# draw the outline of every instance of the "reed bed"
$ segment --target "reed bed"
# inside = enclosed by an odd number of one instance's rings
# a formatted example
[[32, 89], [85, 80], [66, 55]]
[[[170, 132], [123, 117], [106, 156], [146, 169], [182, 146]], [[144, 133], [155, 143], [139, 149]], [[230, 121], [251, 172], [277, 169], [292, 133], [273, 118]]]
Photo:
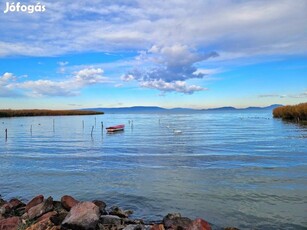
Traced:
[[9, 109], [5, 110], [0, 110], [0, 117], [14, 117], [33, 116], [64, 116], [83, 115], [94, 115], [105, 114], [102, 112], [93, 111], [79, 110], [41, 110], [37, 109], [21, 110], [14, 110]]
[[278, 107], [273, 110], [273, 117], [276, 118], [280, 118], [284, 120], [294, 121], [299, 122], [306, 122], [307, 120], [307, 103], [301, 103], [301, 104], [290, 106], [290, 105]]

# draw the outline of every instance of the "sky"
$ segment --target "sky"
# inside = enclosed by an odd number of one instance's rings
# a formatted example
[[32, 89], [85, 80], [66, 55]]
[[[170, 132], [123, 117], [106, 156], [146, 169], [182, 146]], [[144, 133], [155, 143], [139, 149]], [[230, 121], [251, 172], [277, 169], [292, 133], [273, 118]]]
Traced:
[[[0, 109], [70, 109], [106, 107], [148, 106], [200, 108], [212, 108], [226, 106], [241, 108], [252, 106], [267, 106], [273, 104], [297, 104], [307, 101], [307, 0], [301, 0], [177, 0], [90, 0], [71, 1], [67, 0], [24, 1], [17, 7], [17, 1], [0, 1]], [[6, 12], [7, 5], [11, 11]]]

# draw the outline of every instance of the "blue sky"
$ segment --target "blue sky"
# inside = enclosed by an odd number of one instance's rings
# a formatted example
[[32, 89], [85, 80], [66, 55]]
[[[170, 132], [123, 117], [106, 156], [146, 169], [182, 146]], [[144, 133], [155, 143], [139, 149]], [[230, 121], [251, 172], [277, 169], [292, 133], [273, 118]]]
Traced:
[[[3, 12], [10, 1], [1, 1], [0, 24], [0, 108], [24, 109], [30, 108], [70, 109], [96, 107], [116, 107], [140, 105], [171, 107], [207, 108], [226, 106], [244, 107], [251, 106], [266, 106], [272, 104], [295, 104], [307, 101], [307, 2], [303, 0], [240, 1], [234, 0], [158, 1], [106, 1], [100, 0], [84, 1], [49, 0], [40, 2], [47, 10], [43, 12]], [[38, 3], [32, 0], [21, 3], [27, 5], [34, 5]]]

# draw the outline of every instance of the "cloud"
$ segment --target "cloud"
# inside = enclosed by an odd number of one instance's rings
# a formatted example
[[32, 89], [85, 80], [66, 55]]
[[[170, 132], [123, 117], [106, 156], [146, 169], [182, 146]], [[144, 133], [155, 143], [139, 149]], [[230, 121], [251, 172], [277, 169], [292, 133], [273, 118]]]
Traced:
[[146, 88], [156, 89], [162, 91], [163, 93], [168, 92], [173, 92], [173, 91], [186, 94], [193, 94], [194, 92], [206, 90], [206, 89], [199, 86], [193, 85], [187, 85], [186, 82], [182, 81], [166, 82], [160, 79], [160, 80], [145, 81], [141, 82], [140, 81], [140, 86]]
[[150, 48], [147, 52], [141, 52], [137, 59], [141, 65], [135, 66], [136, 67], [121, 78], [124, 81], [130, 81], [134, 80], [138, 81], [140, 86], [160, 90], [164, 92], [169, 92], [173, 91], [187, 94], [191, 94], [195, 92], [204, 90], [204, 88], [195, 85], [189, 86], [184, 82], [193, 79], [201, 79], [207, 74], [195, 67], [195, 64], [218, 56], [217, 52], [212, 52], [205, 54], [192, 49], [185, 45], [176, 44], [169, 46], [163, 47], [155, 45]]
[[103, 76], [103, 70], [99, 68], [85, 68], [74, 73], [73, 76], [61, 81], [45, 80], [41, 80], [43, 79], [33, 81], [33, 80], [13, 82], [17, 79], [13, 74], [9, 73], [5, 73], [0, 79], [0, 86], [1, 92], [0, 96], [7, 97], [13, 95], [17, 95], [16, 92], [20, 92], [25, 96], [37, 97], [50, 96], [74, 96], [78, 95], [83, 88], [93, 85], [98, 84], [102, 84], [110, 82], [108, 78]]
[[11, 73], [6, 72], [1, 76], [0, 77], [0, 97], [18, 97], [19, 95], [19, 93], [14, 91], [12, 88], [13, 88], [13, 84], [16, 80], [16, 76], [15, 76]]
[[0, 45], [0, 56], [22, 55], [33, 56], [52, 56], [78, 52], [110, 52], [122, 50], [147, 50], [154, 44], [167, 47], [177, 43], [191, 46], [204, 51], [218, 50], [220, 54], [227, 53], [236, 56], [240, 54], [245, 56], [284, 54], [300, 54], [307, 52], [307, 29], [306, 20], [307, 2], [303, 0], [290, 1], [286, 0], [258, 1], [249, 0], [245, 1], [227, 0], [180, 1], [172, 0], [141, 1], [137, 0], [127, 1], [109, 1], [97, 0], [89, 1], [83, 0], [70, 2], [58, 0], [44, 2], [47, 10], [40, 14], [0, 14], [0, 20], [7, 22], [0, 27], [1, 38]]
[[125, 75], [121, 76], [121, 80], [124, 81], [128, 82], [129, 81], [135, 80], [134, 76], [130, 74]]
[[273, 97], [278, 98], [307, 98], [307, 92], [302, 92], [304, 93], [292, 94], [287, 95], [273, 94], [267, 94], [259, 95], [259, 97], [263, 97], [266, 98], [264, 97], [271, 98], [275, 98]]

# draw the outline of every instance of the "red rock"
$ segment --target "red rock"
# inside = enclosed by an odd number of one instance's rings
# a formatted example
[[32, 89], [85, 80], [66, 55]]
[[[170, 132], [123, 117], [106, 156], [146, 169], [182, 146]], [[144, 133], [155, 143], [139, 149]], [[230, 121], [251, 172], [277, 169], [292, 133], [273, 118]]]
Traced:
[[0, 209], [0, 214], [2, 214], [9, 213], [12, 209], [13, 206], [9, 203], [5, 203]]
[[80, 229], [88, 230], [91, 229], [96, 229], [97, 223], [98, 225], [99, 217], [100, 215], [98, 206], [91, 202], [81, 202], [72, 207], [70, 211], [62, 223], [63, 228]]
[[57, 215], [57, 212], [55, 211], [50, 211], [52, 212], [48, 212], [44, 214], [40, 217], [39, 217], [37, 221], [41, 221], [45, 219], [48, 219], [49, 221], [50, 217], [56, 216], [54, 215]]
[[204, 220], [200, 218], [195, 219], [188, 227], [187, 230], [211, 230], [211, 227], [209, 223]]
[[20, 218], [16, 217], [11, 217], [6, 219], [0, 220], [0, 230], [17, 230], [18, 228], [18, 226], [21, 222]]
[[42, 220], [32, 225], [25, 230], [56, 230], [60, 229], [60, 226], [55, 226], [50, 220], [46, 219]]
[[164, 225], [162, 224], [154, 224], [151, 228], [151, 230], [165, 230]]
[[23, 206], [25, 206], [25, 204], [19, 200], [15, 198], [13, 200], [12, 198], [9, 202], [12, 206], [12, 208], [17, 208]]
[[50, 197], [43, 202], [29, 209], [27, 213], [28, 213], [28, 215], [29, 219], [33, 219], [39, 217], [44, 214], [52, 210], [53, 208], [53, 199], [54, 198]]
[[63, 208], [67, 210], [67, 211], [71, 211], [69, 210], [74, 206], [80, 202], [76, 200], [71, 196], [68, 195], [64, 195], [61, 199], [61, 201]]
[[25, 210], [27, 213], [29, 209], [43, 202], [44, 201], [44, 197], [43, 195], [39, 195], [35, 197], [29, 202], [28, 203], [25, 208]]
[[163, 224], [166, 230], [167, 229], [187, 229], [187, 228], [192, 222], [192, 220], [186, 217], [181, 217], [181, 214], [179, 213], [170, 213], [164, 217], [163, 220]]

